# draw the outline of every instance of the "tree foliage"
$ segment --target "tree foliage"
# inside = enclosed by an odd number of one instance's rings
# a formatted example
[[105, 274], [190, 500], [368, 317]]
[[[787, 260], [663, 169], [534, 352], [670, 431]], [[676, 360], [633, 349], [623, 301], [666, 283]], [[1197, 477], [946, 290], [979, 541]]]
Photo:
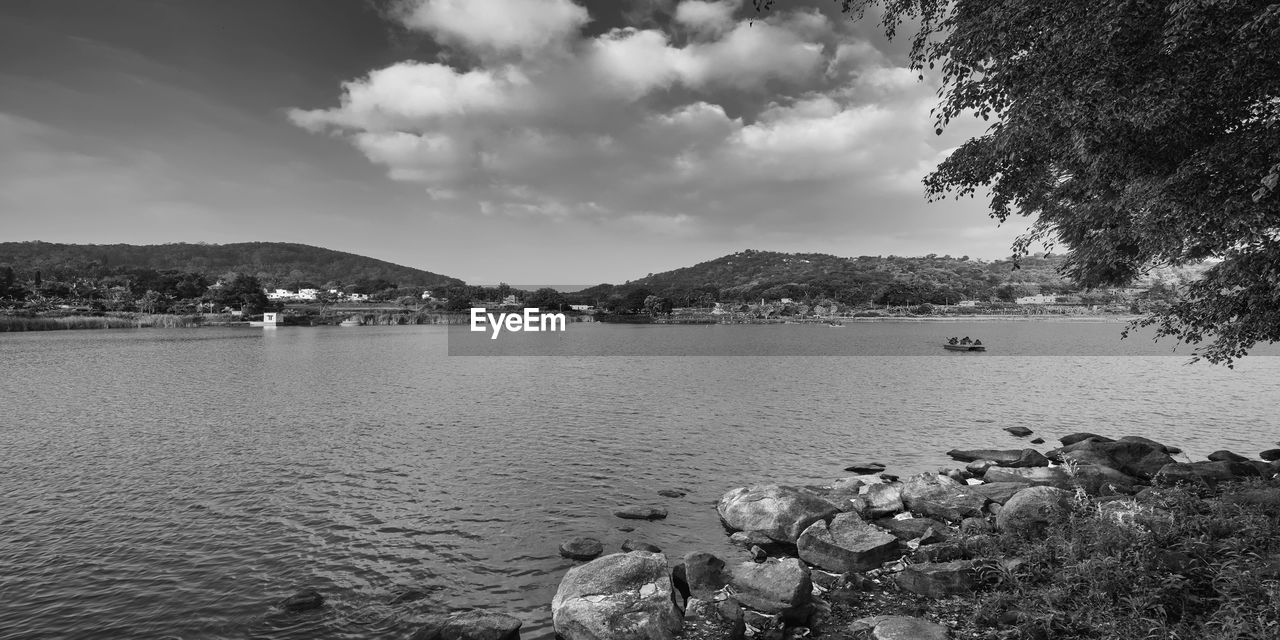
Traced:
[[[1202, 343], [1196, 357], [1229, 364], [1258, 342], [1280, 340], [1280, 124], [1280, 4], [1261, 0], [1100, 0], [1088, 3], [1075, 0], [841, 0], [842, 10], [857, 16], [876, 4], [890, 38], [906, 24], [914, 27], [910, 60], [914, 69], [940, 77], [939, 102], [934, 112], [938, 132], [960, 117], [978, 117], [992, 122], [986, 132], [960, 146], [924, 180], [927, 196], [935, 198], [990, 192], [990, 216], [1002, 222], [1014, 215], [1033, 217], [1032, 228], [1014, 247], [1023, 254], [1037, 242], [1067, 247], [1063, 273], [1084, 287], [1125, 285], [1154, 266], [1185, 265], [1212, 258], [1220, 261], [1198, 283], [1181, 291], [1177, 301], [1140, 321], [1187, 343]], [[757, 9], [768, 9], [773, 0], [754, 0]]]

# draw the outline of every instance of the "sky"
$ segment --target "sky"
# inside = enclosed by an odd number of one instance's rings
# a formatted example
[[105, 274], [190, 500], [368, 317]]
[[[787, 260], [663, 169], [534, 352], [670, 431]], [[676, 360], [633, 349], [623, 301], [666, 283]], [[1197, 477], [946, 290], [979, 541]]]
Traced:
[[963, 140], [983, 134], [984, 122], [962, 120], [936, 136], [930, 110], [936, 103], [937, 78], [907, 69], [905, 37], [887, 41], [874, 14], [854, 22], [831, 0], [785, 0], [765, 16], [736, 0], [6, 0], [0, 4], [0, 239], [84, 243], [292, 241], [356, 253], [481, 283], [524, 282], [567, 284], [618, 283], [747, 249], [859, 255], [967, 255], [988, 260], [1008, 255], [1022, 220], [996, 225], [981, 198], [926, 202], [921, 179]]

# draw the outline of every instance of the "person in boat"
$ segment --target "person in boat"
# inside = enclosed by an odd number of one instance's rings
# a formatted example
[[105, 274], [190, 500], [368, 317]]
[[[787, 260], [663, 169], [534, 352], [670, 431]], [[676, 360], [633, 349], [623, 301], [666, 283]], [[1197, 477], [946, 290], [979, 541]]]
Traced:
[[978, 346], [982, 345], [981, 340], [979, 339], [975, 339], [973, 343], [974, 346]]
[[960, 344], [963, 345], [968, 345], [972, 343], [971, 339], [967, 336], [964, 337], [964, 338], [960, 340]]
[[948, 340], [948, 344], [954, 345], [958, 344], [958, 338], [956, 337], [950, 337]]

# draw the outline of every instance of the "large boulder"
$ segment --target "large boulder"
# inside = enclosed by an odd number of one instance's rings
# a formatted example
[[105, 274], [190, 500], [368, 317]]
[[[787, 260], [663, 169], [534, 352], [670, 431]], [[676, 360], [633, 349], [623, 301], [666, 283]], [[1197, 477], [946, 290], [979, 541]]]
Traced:
[[1268, 449], [1260, 452], [1259, 456], [1263, 461], [1272, 462], [1280, 461], [1280, 449]]
[[1174, 462], [1159, 443], [1151, 444], [1136, 441], [1120, 442], [1090, 442], [1086, 441], [1072, 446], [1061, 454], [1062, 459], [1084, 464], [1093, 464], [1110, 468], [1140, 479], [1151, 480], [1164, 465]]
[[[874, 521], [875, 525], [887, 531], [903, 542], [922, 538], [928, 535], [933, 538], [932, 542], [940, 542], [951, 537], [951, 530], [946, 524], [931, 518], [884, 518]], [[931, 529], [933, 534], [929, 535]]]
[[689, 597], [712, 601], [712, 595], [728, 584], [728, 575], [725, 562], [711, 553], [696, 551], [685, 555], [683, 561], [685, 580], [687, 585]]
[[1216, 485], [1220, 482], [1237, 481], [1260, 476], [1260, 470], [1249, 462], [1215, 461], [1202, 461], [1189, 463], [1171, 463], [1161, 468], [1154, 478], [1155, 484], [1166, 485], [1183, 483]]
[[1064, 447], [1072, 445], [1082, 441], [1092, 439], [1099, 442], [1113, 442], [1114, 440], [1110, 438], [1087, 432], [1078, 432], [1063, 437], [1059, 440]]
[[772, 558], [762, 563], [748, 562], [732, 565], [729, 569], [729, 583], [736, 597], [743, 605], [765, 613], [788, 615], [801, 611], [810, 602], [812, 583], [808, 567], [797, 558]]
[[1248, 462], [1249, 458], [1235, 453], [1228, 450], [1220, 450], [1210, 453], [1207, 457], [1208, 460], [1218, 462]]
[[996, 450], [986, 449], [964, 450], [953, 449], [947, 452], [948, 456], [958, 461], [965, 462], [972, 462], [980, 460], [990, 460], [1001, 466], [1010, 467], [1035, 467], [1048, 466], [1049, 462], [1047, 458], [1035, 449], [1007, 450]]
[[855, 504], [859, 506], [859, 514], [869, 518], [874, 518], [899, 513], [905, 509], [902, 497], [903, 486], [899, 483], [865, 485]]
[[937, 623], [914, 617], [882, 615], [855, 620], [848, 629], [857, 637], [864, 637], [856, 634], [869, 634], [870, 640], [946, 640], [951, 637], [950, 629]]
[[795, 543], [803, 531], [815, 521], [829, 519], [841, 510], [836, 505], [811, 493], [789, 486], [768, 484], [734, 489], [726, 493], [718, 503], [717, 510], [722, 521], [731, 529], [741, 531], [759, 531], [776, 542]]
[[1138, 442], [1147, 444], [1155, 447], [1170, 455], [1177, 454], [1182, 452], [1181, 448], [1166, 445], [1162, 443], [1140, 436], [1123, 436], [1117, 442]]
[[1073, 486], [1070, 476], [1060, 467], [1011, 468], [999, 467], [989, 468], [983, 478], [989, 483], [1008, 482], [1017, 482], [1034, 486], [1052, 486], [1060, 488], [1067, 488]]
[[1115, 495], [1128, 495], [1134, 493], [1144, 485], [1140, 480], [1115, 469], [1106, 466], [1091, 464], [1078, 464], [1074, 470], [1074, 485], [1081, 487], [1089, 494], [1102, 496]]
[[978, 573], [975, 560], [957, 560], [949, 562], [928, 562], [908, 565], [893, 578], [899, 587], [907, 591], [933, 598], [939, 598], [972, 593], [978, 583]]
[[672, 585], [664, 555], [637, 551], [607, 555], [569, 570], [562, 580], [552, 602], [553, 627], [562, 640], [668, 640], [674, 638], [682, 626], [682, 616], [672, 598]]
[[1066, 520], [1069, 514], [1069, 501], [1072, 495], [1070, 492], [1053, 487], [1040, 486], [1026, 488], [1013, 496], [1003, 507], [997, 516], [997, 526], [1001, 531], [1020, 535], [1031, 536], [1042, 534], [1048, 527]]
[[519, 640], [521, 621], [515, 617], [501, 613], [478, 610], [472, 610], [449, 616], [434, 616], [425, 622], [422, 628], [411, 636], [409, 640]]
[[949, 477], [931, 474], [921, 474], [910, 478], [903, 484], [902, 497], [904, 504], [912, 513], [923, 516], [937, 518], [951, 522], [960, 522], [963, 518], [980, 515], [987, 501], [986, 496], [973, 492], [971, 486], [960, 483]]
[[991, 501], [1002, 505], [1008, 501], [1012, 496], [1022, 489], [1026, 488], [1027, 484], [1020, 482], [990, 482], [977, 485], [972, 485], [969, 490], [982, 496]]
[[1029, 428], [1021, 426], [1017, 426], [1013, 427], [1007, 427], [1003, 430], [1013, 435], [1019, 437], [1025, 437], [1033, 434], [1034, 432]]
[[798, 537], [797, 548], [799, 557], [806, 562], [829, 571], [842, 573], [855, 571], [859, 572], [879, 568], [883, 563], [898, 559], [900, 552], [899, 540], [891, 533], [864, 521], [855, 513], [843, 513], [835, 517], [830, 524], [822, 520], [813, 523]]

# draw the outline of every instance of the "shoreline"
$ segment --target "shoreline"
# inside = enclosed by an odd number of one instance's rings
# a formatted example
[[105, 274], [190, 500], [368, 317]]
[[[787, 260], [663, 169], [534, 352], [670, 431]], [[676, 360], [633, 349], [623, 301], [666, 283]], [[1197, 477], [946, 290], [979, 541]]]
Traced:
[[[714, 506], [731, 544], [742, 550], [735, 558], [696, 550], [674, 559], [642, 540], [626, 540], [620, 552], [605, 555], [601, 541], [583, 535], [566, 541], [559, 552], [576, 563], [567, 570], [550, 605], [555, 636], [560, 640], [744, 640], [791, 640], [808, 637], [1000, 640], [1033, 637], [1094, 638], [1145, 637], [1261, 638], [1273, 633], [1280, 577], [1280, 448], [1262, 451], [1255, 460], [1222, 449], [1197, 462], [1175, 462], [1180, 449], [1134, 435], [1113, 439], [1088, 432], [1060, 437], [1061, 446], [1042, 453], [1032, 446], [1046, 442], [1037, 436], [1023, 448], [948, 451], [959, 466], [900, 478], [879, 462], [857, 462], [844, 469], [852, 474], [820, 487], [761, 484], [729, 489]], [[413, 638], [519, 638], [520, 619], [486, 608], [435, 616]], [[614, 517], [661, 521], [668, 515], [656, 497], [652, 504], [622, 506]], [[1034, 435], [1030, 428], [1005, 428], [1018, 439]], [[683, 498], [682, 491], [661, 490], [658, 498]], [[1196, 599], [1165, 596], [1195, 592]]]

